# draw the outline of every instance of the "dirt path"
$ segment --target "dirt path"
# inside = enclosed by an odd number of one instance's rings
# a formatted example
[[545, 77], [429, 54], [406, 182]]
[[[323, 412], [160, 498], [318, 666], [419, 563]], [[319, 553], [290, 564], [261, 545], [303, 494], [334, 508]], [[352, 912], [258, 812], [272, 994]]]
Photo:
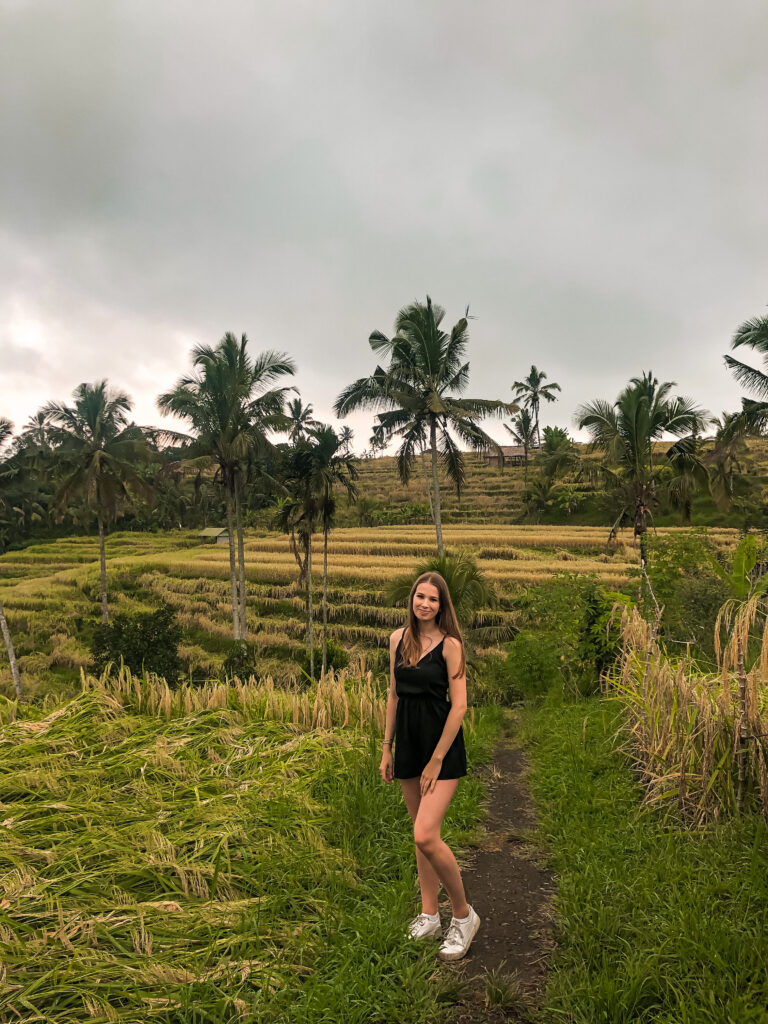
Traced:
[[467, 957], [453, 968], [462, 995], [451, 1024], [493, 1024], [504, 1021], [526, 1020], [526, 1007], [533, 1005], [544, 984], [547, 957], [552, 947], [550, 906], [554, 887], [552, 874], [541, 866], [542, 856], [532, 840], [536, 819], [526, 779], [526, 762], [514, 738], [514, 724], [510, 726], [485, 773], [488, 783], [486, 835], [462, 869], [468, 899], [482, 917], [482, 925]]

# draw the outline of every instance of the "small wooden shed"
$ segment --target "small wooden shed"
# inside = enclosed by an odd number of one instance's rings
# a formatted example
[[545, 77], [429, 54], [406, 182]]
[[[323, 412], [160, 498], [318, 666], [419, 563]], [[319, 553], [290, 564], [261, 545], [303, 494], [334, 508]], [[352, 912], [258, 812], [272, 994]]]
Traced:
[[228, 543], [229, 539], [228, 529], [212, 527], [201, 531], [199, 535], [204, 542], [220, 544]]
[[[502, 445], [500, 447], [504, 456], [504, 465], [510, 465], [517, 466], [524, 465], [525, 461], [525, 448], [521, 445], [506, 446]], [[488, 465], [498, 467], [500, 463], [498, 454], [494, 449], [488, 452]], [[533, 453], [534, 449], [529, 449], [529, 456]]]

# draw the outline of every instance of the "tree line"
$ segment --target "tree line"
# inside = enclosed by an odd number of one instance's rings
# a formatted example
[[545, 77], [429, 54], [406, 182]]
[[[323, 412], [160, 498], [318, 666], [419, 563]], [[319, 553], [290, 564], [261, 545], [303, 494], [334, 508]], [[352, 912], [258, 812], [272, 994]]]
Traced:
[[[225, 518], [228, 534], [233, 638], [248, 641], [244, 519], [255, 509], [269, 510], [270, 524], [287, 534], [307, 596], [309, 661], [313, 672], [312, 535], [319, 528], [323, 536], [323, 670], [326, 666], [328, 536], [335, 523], [338, 493], [357, 499], [357, 459], [351, 453], [352, 432], [318, 422], [289, 381], [297, 369], [289, 354], [269, 350], [252, 355], [246, 335], [226, 334], [216, 346], [200, 345], [192, 351], [192, 370], [156, 399], [159, 412], [182, 420], [187, 432], [135, 424], [130, 396], [102, 381], [77, 385], [71, 403], [49, 402], [14, 436], [12, 423], [0, 417], [0, 551], [38, 535], [96, 530], [99, 538], [102, 621], [109, 621], [104, 532], [121, 517], [138, 529], [200, 525]], [[731, 501], [745, 437], [764, 434], [768, 420], [768, 375], [728, 355], [725, 364], [756, 396], [744, 398], [740, 412], [724, 413], [719, 421], [649, 372], [632, 379], [614, 402], [598, 399], [580, 406], [575, 423], [590, 434], [590, 449], [602, 458], [584, 458], [563, 429], [540, 427], [541, 402], [554, 402], [561, 386], [534, 365], [526, 377], [513, 383], [511, 400], [466, 397], [470, 364], [466, 357], [469, 334], [469, 310], [448, 330], [443, 329], [445, 311], [428, 297], [399, 310], [391, 337], [373, 330], [368, 343], [379, 360], [370, 375], [351, 382], [337, 397], [333, 409], [340, 418], [360, 409], [376, 412], [370, 444], [372, 453], [397, 440], [396, 464], [400, 480], [406, 485], [420, 459], [424, 468], [439, 557], [444, 557], [439, 470], [443, 470], [459, 497], [467, 475], [463, 450], [504, 452], [479, 423], [489, 417], [515, 416], [507, 430], [524, 450], [527, 483], [529, 453], [535, 453], [541, 475], [526, 492], [529, 508], [545, 500], [555, 480], [567, 474], [591, 478], [619, 498], [620, 510], [612, 529], [629, 517], [645, 558], [644, 538], [653, 509], [663, 491], [686, 513], [695, 490], [707, 485], [720, 503]], [[732, 339], [732, 349], [746, 347], [768, 357], [768, 316], [745, 321]], [[666, 433], [677, 439], [660, 457], [653, 446]], [[715, 423], [715, 446], [704, 452], [703, 432]]]

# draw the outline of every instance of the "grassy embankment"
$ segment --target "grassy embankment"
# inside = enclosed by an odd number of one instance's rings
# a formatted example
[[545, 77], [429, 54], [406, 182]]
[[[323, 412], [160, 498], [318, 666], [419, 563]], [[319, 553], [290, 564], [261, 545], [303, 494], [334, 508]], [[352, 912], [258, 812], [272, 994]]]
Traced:
[[544, 1007], [537, 1021], [580, 1024], [765, 1024], [768, 1017], [768, 835], [765, 819], [758, 815], [732, 818], [698, 831], [641, 805], [645, 792], [614, 740], [623, 718], [619, 700], [594, 698], [570, 705], [551, 698], [538, 708], [530, 707], [524, 712], [524, 734], [532, 764], [531, 785], [538, 806], [541, 838], [549, 849], [558, 880], [556, 937], [558, 941]]
[[[443, 516], [446, 523], [484, 524], [488, 523], [517, 524], [523, 520], [525, 510], [522, 497], [525, 487], [523, 466], [506, 465], [503, 470], [488, 466], [484, 455], [466, 454], [466, 484], [459, 499], [450, 482], [441, 471]], [[423, 469], [419, 466], [406, 486], [398, 478], [395, 457], [386, 456], [360, 462], [360, 493], [372, 503], [374, 509], [385, 515], [405, 506], [418, 503], [429, 507]], [[616, 515], [601, 489], [576, 475], [554, 481], [555, 486], [568, 485], [581, 496], [581, 503], [569, 515], [554, 502], [551, 508], [537, 514], [541, 525], [563, 525], [602, 526], [611, 522]], [[750, 439], [740, 460], [745, 479], [755, 498], [765, 497], [768, 490], [768, 440]], [[692, 526], [739, 527], [744, 516], [736, 510], [728, 512], [719, 510], [707, 492], [694, 495], [692, 506]], [[657, 526], [676, 526], [682, 523], [679, 511], [662, 507], [655, 512], [654, 519]], [[535, 453], [531, 457], [528, 473], [529, 486], [539, 473]], [[589, 453], [587, 445], [579, 443], [575, 446], [582, 458], [597, 459], [597, 455]], [[655, 442], [654, 453], [663, 457], [671, 442]], [[353, 508], [340, 513], [352, 523], [357, 513]]]
[[[371, 680], [330, 680], [319, 695], [291, 695], [267, 683], [172, 691], [125, 678], [105, 685], [94, 680], [74, 700], [36, 712], [4, 701], [0, 707], [0, 870], [3, 898], [0, 902], [0, 1021], [59, 1024], [157, 1021], [166, 1024], [222, 1024], [258, 1020], [260, 1024], [409, 1022], [419, 1024], [439, 1018], [441, 986], [427, 983], [435, 970], [435, 950], [414, 949], [402, 941], [402, 929], [415, 907], [416, 883], [410, 824], [396, 785], [387, 788], [378, 777], [378, 737], [384, 705]], [[446, 824], [452, 842], [467, 841], [477, 820], [480, 783], [471, 776], [462, 784]], [[469, 758], [475, 765], [492, 749], [498, 729], [498, 713], [484, 708], [467, 727]]]
[[[88, 641], [99, 618], [98, 548], [96, 538], [67, 538], [0, 555], [0, 590], [16, 645], [20, 666], [30, 692], [56, 689], [62, 693], [75, 691], [80, 669], [89, 665]], [[195, 533], [174, 532], [163, 534], [114, 533], [107, 541], [110, 605], [114, 613], [150, 610], [163, 599], [175, 608], [186, 633], [180, 654], [196, 676], [216, 674], [231, 638], [231, 609], [228, 590], [228, 555], [226, 545], [203, 546]], [[390, 631], [402, 622], [403, 609], [388, 606], [381, 591], [384, 580], [413, 571], [418, 562], [434, 552], [434, 530], [428, 526], [412, 526], [338, 529], [331, 536], [329, 559], [329, 633], [354, 655], [371, 657], [371, 651], [385, 649]], [[501, 595], [509, 599], [525, 587], [550, 578], [556, 571], [594, 573], [614, 589], [627, 582], [637, 565], [637, 555], [628, 532], [615, 544], [607, 545], [607, 530], [601, 527], [455, 526], [444, 529], [447, 549], [465, 548], [472, 552]], [[297, 568], [285, 536], [273, 533], [247, 532], [246, 553], [250, 637], [256, 642], [261, 670], [283, 680], [296, 674], [304, 649], [304, 595], [296, 587]], [[711, 535], [723, 548], [735, 545], [736, 531], [714, 530]], [[10, 678], [4, 658], [0, 657], [0, 692], [11, 693]], [[487, 623], [507, 621], [512, 613], [508, 603], [487, 619]], [[320, 575], [315, 577], [316, 616], [320, 618]], [[314, 538], [315, 553], [321, 549], [321, 537]]]

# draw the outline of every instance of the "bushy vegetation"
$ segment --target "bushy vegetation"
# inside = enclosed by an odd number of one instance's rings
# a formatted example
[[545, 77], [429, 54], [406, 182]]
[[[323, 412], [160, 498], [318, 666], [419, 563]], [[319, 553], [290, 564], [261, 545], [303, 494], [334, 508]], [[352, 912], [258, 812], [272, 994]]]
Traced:
[[147, 672], [162, 676], [171, 684], [176, 684], [181, 666], [178, 650], [183, 632], [176, 619], [174, 610], [165, 604], [156, 610], [132, 615], [123, 614], [115, 616], [110, 623], [101, 623], [96, 627], [91, 647], [91, 652], [96, 672], [101, 673], [110, 666], [124, 664], [135, 673]]
[[613, 662], [620, 648], [620, 635], [615, 608], [631, 602], [625, 594], [607, 589], [596, 578], [559, 573], [550, 581], [527, 591], [517, 602], [520, 612], [520, 631], [508, 648], [507, 669], [513, 686], [524, 698], [540, 697], [554, 689], [572, 696], [582, 696], [597, 692], [603, 674]]

